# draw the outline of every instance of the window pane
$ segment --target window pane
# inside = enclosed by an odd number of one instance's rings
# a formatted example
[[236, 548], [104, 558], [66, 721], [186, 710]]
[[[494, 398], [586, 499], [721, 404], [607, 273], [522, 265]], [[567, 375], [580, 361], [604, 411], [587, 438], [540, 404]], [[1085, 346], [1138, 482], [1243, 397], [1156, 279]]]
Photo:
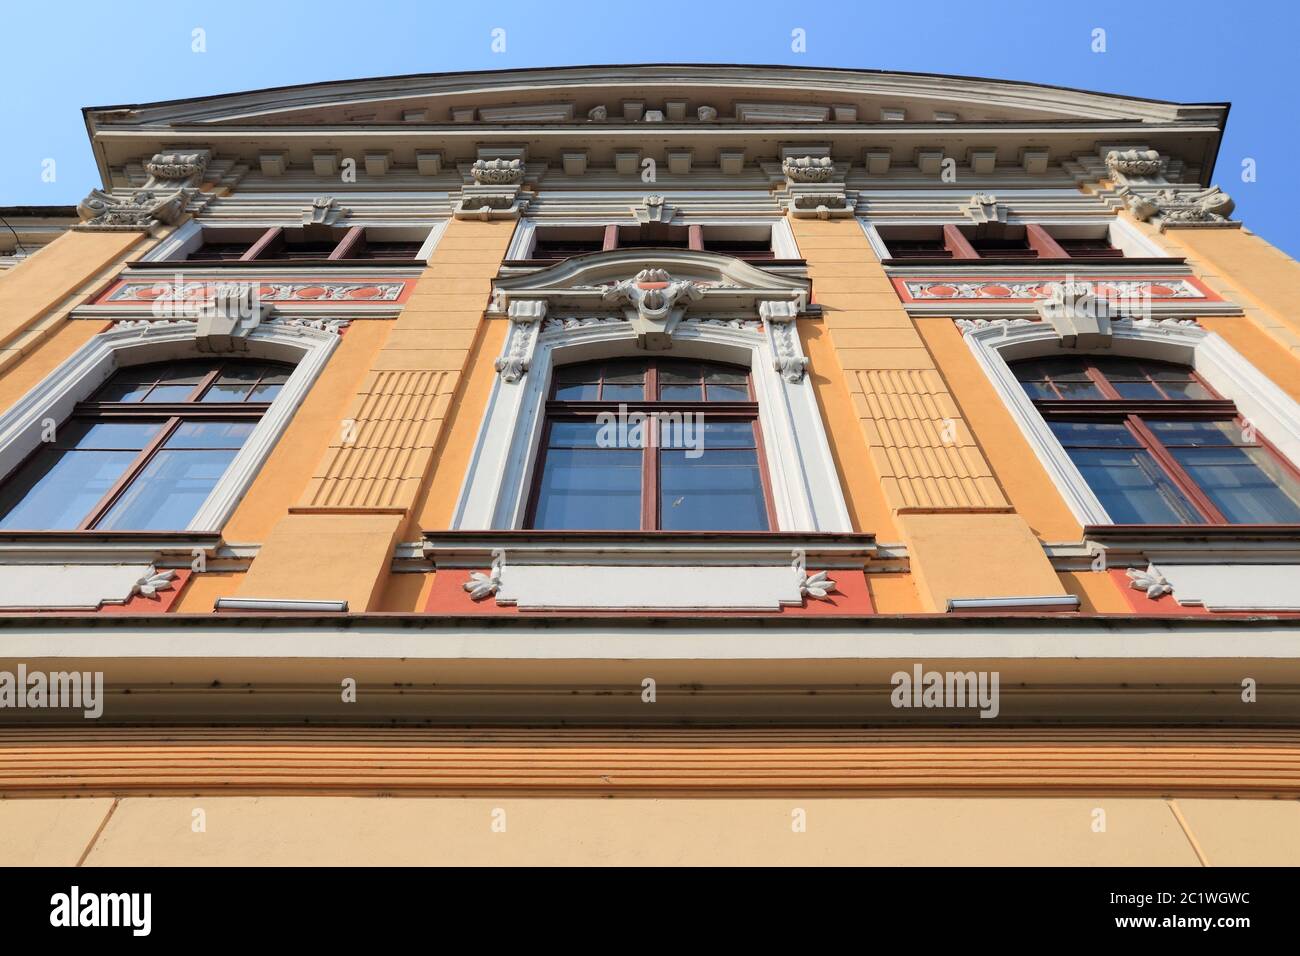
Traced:
[[205, 362], [177, 362], [162, 368], [158, 377], [160, 384], [185, 385], [195, 386], [212, 370], [213, 365]]
[[600, 369], [599, 365], [581, 364], [558, 367], [555, 372], [555, 398], [559, 400], [572, 401], [595, 401], [598, 397], [598, 384], [600, 376]]
[[70, 422], [60, 427], [57, 433], [57, 443], [59, 447], [74, 447], [78, 449], [121, 450], [140, 451], [152, 441], [163, 426], [163, 422]]
[[226, 384], [216, 383], [207, 389], [200, 400], [204, 403], [218, 403], [222, 402], [233, 403], [243, 402], [247, 398], [249, 391], [249, 384]]
[[226, 470], [236, 454], [235, 450], [177, 450], [165, 449], [158, 452], [136, 478], [96, 527], [105, 530], [180, 530], [185, 528]]
[[612, 530], [633, 530], [641, 527], [641, 484], [642, 452], [638, 450], [602, 449], [552, 449], [546, 453], [533, 526], [539, 529]]
[[1241, 429], [1233, 422], [1224, 421], [1170, 420], [1145, 420], [1146, 424], [1156, 433], [1161, 442], [1169, 446], [1229, 446], [1246, 443]]
[[137, 403], [144, 400], [151, 387], [148, 383], [143, 384], [113, 381], [102, 387], [90, 400], [97, 402]]
[[252, 402], [261, 402], [268, 403], [274, 401], [284, 386], [278, 383], [269, 383], [265, 381], [257, 386], [256, 386], [250, 396], [248, 396], [247, 401]]
[[185, 402], [195, 390], [194, 385], [159, 385], [150, 392], [144, 400], [147, 403], [164, 403]]
[[1139, 381], [1112, 381], [1113, 386], [1122, 398], [1145, 400], [1151, 399], [1160, 400], [1164, 397], [1162, 393], [1155, 384], [1147, 380]]
[[74, 530], [122, 475], [137, 455], [135, 451], [63, 451], [51, 448], [43, 450], [22, 469], [0, 494], [0, 510], [6, 511], [0, 521], [0, 530]]
[[1050, 421], [1050, 428], [1059, 441], [1066, 447], [1086, 447], [1093, 446], [1112, 447], [1141, 446], [1136, 438], [1124, 424], [1115, 422], [1074, 422]]
[[614, 401], [639, 401], [644, 399], [644, 383], [646, 372], [646, 364], [640, 361], [610, 362], [604, 370], [604, 385], [601, 397], [605, 400]]
[[1193, 506], [1171, 481], [1148, 452], [1141, 449], [1092, 449], [1070, 448], [1068, 452], [1090, 488], [1100, 501], [1113, 522], [1120, 524], [1192, 524], [1204, 521]]
[[627, 419], [621, 421], [614, 415], [607, 421], [555, 421], [551, 422], [548, 448], [643, 448], [650, 426], [632, 412]]
[[1208, 389], [1197, 381], [1189, 379], [1181, 380], [1161, 380], [1159, 384], [1170, 400], [1206, 400], [1215, 398]]
[[201, 449], [239, 449], [255, 427], [255, 423], [246, 421], [191, 421], [182, 423], [164, 443], [164, 447], [170, 449], [186, 448]]
[[1231, 523], [1292, 523], [1300, 521], [1300, 483], [1265, 448], [1211, 447], [1174, 447], [1170, 452]]
[[694, 452], [664, 450], [660, 452], [661, 526], [663, 530], [768, 530], [765, 501], [755, 451], [751, 449], [706, 450], [700, 457], [689, 457]]
[[1015, 373], [1020, 381], [1051, 379], [1058, 381], [1088, 381], [1089, 379], [1083, 359], [1076, 357], [1066, 357], [1019, 361], [1014, 364]]

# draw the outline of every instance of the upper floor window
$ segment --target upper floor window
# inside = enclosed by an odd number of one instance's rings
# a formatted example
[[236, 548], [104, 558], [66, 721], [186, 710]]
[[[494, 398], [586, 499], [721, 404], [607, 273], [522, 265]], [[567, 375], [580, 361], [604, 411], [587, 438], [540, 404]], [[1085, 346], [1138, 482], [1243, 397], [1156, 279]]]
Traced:
[[779, 258], [774, 250], [773, 232], [770, 225], [747, 224], [727, 225], [714, 224], [678, 225], [657, 223], [641, 225], [576, 226], [537, 226], [530, 249], [519, 249], [517, 254], [538, 260], [556, 261], [579, 255], [616, 249], [637, 248], [668, 248], [712, 251], [754, 262], [766, 262]]
[[1023, 360], [1012, 365], [1017, 378], [1115, 524], [1267, 524], [1300, 522], [1300, 473], [1240, 416], [1234, 404], [1221, 398], [1193, 370], [1181, 365], [1121, 357], [1073, 356]]
[[69, 419], [58, 426], [53, 440], [38, 448], [0, 487], [0, 530], [182, 530], [190, 523], [293, 371], [292, 366], [268, 362], [196, 360], [127, 367], [114, 374], [89, 400], [78, 404]]
[[560, 366], [554, 373], [528, 525], [533, 528], [586, 530], [763, 531], [771, 528], [771, 497], [762, 461], [758, 409], [747, 368], [675, 359], [621, 359]]
[[423, 235], [406, 231], [357, 226], [350, 228], [313, 225], [302, 227], [274, 227], [269, 229], [205, 228], [200, 241], [180, 257], [193, 262], [338, 261], [376, 260], [415, 261], [423, 243]]
[[888, 253], [888, 258], [901, 260], [930, 259], [961, 261], [976, 259], [1013, 260], [1042, 260], [1114, 258], [1148, 255], [1146, 249], [1128, 248], [1112, 234], [1109, 224], [1055, 224], [1051, 225], [988, 223], [983, 225], [966, 224], [898, 226], [882, 225], [876, 230]]

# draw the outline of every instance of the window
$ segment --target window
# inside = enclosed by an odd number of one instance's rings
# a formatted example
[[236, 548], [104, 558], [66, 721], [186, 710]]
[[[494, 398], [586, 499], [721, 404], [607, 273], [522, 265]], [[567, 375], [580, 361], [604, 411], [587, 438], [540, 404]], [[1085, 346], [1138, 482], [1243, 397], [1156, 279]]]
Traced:
[[339, 261], [374, 260], [414, 261], [423, 245], [423, 238], [406, 230], [375, 229], [359, 226], [348, 228], [312, 225], [297, 228], [275, 227], [267, 230], [234, 228], [204, 230], [200, 243], [183, 258], [196, 262]]
[[762, 460], [757, 406], [747, 368], [682, 360], [619, 360], [561, 366], [554, 372], [535, 487], [527, 524], [532, 528], [585, 530], [762, 531], [770, 529], [770, 494]]
[[961, 260], [980, 259], [1021, 260], [1087, 258], [1124, 258], [1125, 251], [1112, 243], [1107, 225], [1063, 225], [1046, 228], [1037, 224], [1015, 225], [1003, 223], [987, 223], [979, 225], [911, 226], [883, 226], [876, 229], [891, 259], [928, 259]]
[[749, 224], [713, 225], [672, 225], [660, 223], [649, 223], [642, 225], [574, 226], [537, 226], [530, 245], [522, 244], [514, 249], [514, 254], [542, 261], [559, 261], [574, 256], [616, 249], [643, 248], [673, 248], [711, 251], [753, 262], [769, 262], [779, 258], [774, 248], [773, 230], [770, 225]]
[[199, 360], [126, 367], [113, 375], [89, 400], [78, 404], [71, 417], [57, 428], [55, 440], [40, 447], [0, 487], [0, 530], [182, 530], [189, 524], [294, 370], [290, 365], [263, 362]]
[[1221, 398], [1190, 368], [1174, 364], [1118, 357], [1076, 356], [1025, 360], [1013, 365], [1016, 377], [1115, 524], [1267, 524], [1300, 522], [1300, 474], [1240, 417], [1234, 404]]

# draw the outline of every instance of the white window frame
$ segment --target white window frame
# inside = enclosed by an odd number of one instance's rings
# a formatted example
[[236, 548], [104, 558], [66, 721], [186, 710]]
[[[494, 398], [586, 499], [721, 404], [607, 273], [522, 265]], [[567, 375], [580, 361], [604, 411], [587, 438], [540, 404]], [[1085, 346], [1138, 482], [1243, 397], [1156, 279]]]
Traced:
[[[1221, 337], [1182, 320], [1113, 321], [1110, 349], [1084, 350], [1075, 353], [1133, 357], [1178, 363], [1192, 367], [1218, 394], [1234, 402], [1239, 413], [1255, 425], [1290, 462], [1300, 462], [1300, 405], [1259, 371]], [[1020, 319], [995, 321], [966, 332], [964, 339], [1077, 520], [1083, 525], [1109, 525], [1114, 523], [1021, 385], [1009, 364], [1023, 358], [1061, 356], [1075, 351], [1061, 348], [1059, 336], [1049, 323]]]
[[[0, 480], [5, 480], [40, 446], [42, 433], [51, 421], [58, 427], [70, 417], [77, 403], [85, 400], [119, 369], [135, 365], [182, 359], [228, 357], [198, 350], [195, 337], [197, 326], [193, 321], [142, 321], [125, 321], [89, 340], [0, 417]], [[219, 532], [254, 479], [341, 339], [329, 320], [286, 319], [261, 323], [243, 341], [249, 349], [234, 356], [292, 363], [295, 369], [187, 527], [167, 530]]]
[[[851, 532], [853, 528], [808, 373], [793, 383], [777, 371], [770, 343], [761, 330], [728, 322], [686, 320], [673, 332], [673, 349], [657, 355], [725, 362], [747, 366], [753, 379], [775, 512], [773, 532]], [[635, 349], [636, 335], [630, 323], [614, 318], [596, 320], [572, 329], [548, 327], [540, 333], [528, 372], [513, 384], [498, 375], [494, 383], [451, 525], [454, 530], [523, 529], [545, 418], [545, 405], [554, 366], [580, 361], [647, 354]], [[508, 335], [502, 356], [510, 346]]]

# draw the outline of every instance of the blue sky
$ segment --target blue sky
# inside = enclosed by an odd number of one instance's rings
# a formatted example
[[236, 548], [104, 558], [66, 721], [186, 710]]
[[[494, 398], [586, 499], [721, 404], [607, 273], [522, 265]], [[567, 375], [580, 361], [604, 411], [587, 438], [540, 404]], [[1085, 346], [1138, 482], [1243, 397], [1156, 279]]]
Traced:
[[[113, 4], [90, 0], [34, 3], [9, 0], [0, 15], [8, 87], [0, 105], [0, 205], [76, 203], [98, 181], [80, 111], [83, 106], [152, 101], [314, 81], [406, 73], [623, 62], [735, 62], [887, 69], [997, 77], [1178, 101], [1230, 101], [1233, 105], [1214, 180], [1237, 200], [1237, 214], [1248, 227], [1295, 256], [1300, 255], [1300, 178], [1292, 167], [1300, 145], [1293, 46], [1300, 31], [1300, 5], [1287, 0], [1188, 0], [1174, 5], [1108, 0], [1068, 3], [1051, 0], [959, 0], [820, 2], [682, 2], [678, 0], [443, 3], [406, 0], [297, 0]], [[791, 52], [791, 30], [806, 30], [807, 52]], [[491, 52], [491, 31], [506, 30], [506, 52]], [[192, 30], [205, 30], [207, 52], [192, 52]], [[1092, 33], [1106, 30], [1106, 53], [1092, 53]], [[1244, 158], [1256, 163], [1256, 182], [1241, 181]], [[55, 182], [42, 181], [43, 162], [55, 159]]]

